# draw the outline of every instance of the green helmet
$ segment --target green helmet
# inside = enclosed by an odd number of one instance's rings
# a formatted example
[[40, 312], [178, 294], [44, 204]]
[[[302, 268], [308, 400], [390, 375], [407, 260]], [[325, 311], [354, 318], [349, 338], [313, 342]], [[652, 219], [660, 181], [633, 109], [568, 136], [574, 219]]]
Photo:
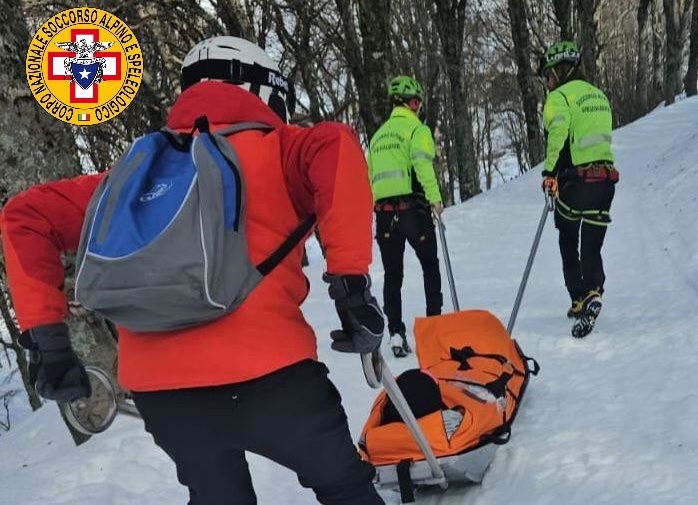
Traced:
[[552, 45], [545, 51], [544, 55], [541, 59], [539, 70], [541, 74], [545, 69], [553, 67], [561, 63], [568, 63], [575, 66], [580, 62], [581, 56], [579, 49], [576, 43], [572, 41], [561, 41]]
[[388, 87], [388, 97], [392, 99], [396, 98], [400, 100], [408, 100], [415, 97], [424, 102], [424, 91], [421, 85], [413, 78], [409, 76], [397, 76], [390, 80]]

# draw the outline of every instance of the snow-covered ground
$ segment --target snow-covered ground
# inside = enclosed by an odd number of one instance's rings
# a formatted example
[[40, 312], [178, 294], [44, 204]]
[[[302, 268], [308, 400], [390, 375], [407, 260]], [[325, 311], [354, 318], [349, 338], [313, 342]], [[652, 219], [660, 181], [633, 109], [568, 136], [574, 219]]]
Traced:
[[[604, 310], [592, 335], [582, 341], [571, 338], [565, 313], [568, 303], [563, 284], [555, 230], [548, 221], [514, 333], [525, 352], [539, 360], [543, 370], [532, 382], [513, 430], [512, 441], [500, 448], [481, 486], [420, 494], [418, 504], [596, 504], [689, 505], [698, 501], [698, 429], [698, 393], [692, 390], [698, 361], [698, 99], [693, 98], [658, 111], [615, 133], [614, 142], [622, 175], [612, 213], [614, 219], [605, 246], [607, 280]], [[120, 417], [108, 431], [75, 449], [51, 403], [32, 415], [15, 398], [11, 432], [0, 435], [0, 503], [18, 505], [169, 504], [186, 503], [186, 491], [177, 484], [174, 466], [154, 445], [138, 420]], [[445, 220], [461, 305], [465, 308], [487, 308], [506, 323], [543, 204], [537, 170], [445, 212]], [[317, 250], [312, 250], [313, 263], [308, 271], [313, 289], [303, 309], [319, 335], [319, 353], [343, 395], [352, 433], [357, 437], [375, 394], [364, 382], [358, 358], [330, 351], [328, 334], [337, 321], [321, 280], [322, 265]], [[260, 504], [315, 504], [312, 492], [301, 489], [292, 473], [262, 458], [252, 457], [250, 462]], [[420, 315], [424, 305], [418, 264], [411, 251], [406, 261], [405, 299], [407, 317]], [[399, 360], [388, 358], [394, 373], [415, 366], [414, 358]], [[372, 271], [378, 294], [383, 286], [378, 251]], [[387, 503], [399, 503], [395, 494], [386, 493]]]

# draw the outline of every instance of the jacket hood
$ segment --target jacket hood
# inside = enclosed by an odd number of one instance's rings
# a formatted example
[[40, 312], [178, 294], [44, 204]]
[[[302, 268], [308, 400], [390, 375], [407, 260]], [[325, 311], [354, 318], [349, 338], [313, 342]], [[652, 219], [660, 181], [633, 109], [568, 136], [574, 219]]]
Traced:
[[211, 125], [229, 124], [252, 121], [265, 123], [276, 128], [285, 124], [260, 98], [236, 85], [218, 81], [205, 81], [194, 85], [186, 89], [176, 100], [169, 113], [166, 126], [171, 129], [182, 130], [191, 129], [196, 119], [202, 115], [206, 115]]

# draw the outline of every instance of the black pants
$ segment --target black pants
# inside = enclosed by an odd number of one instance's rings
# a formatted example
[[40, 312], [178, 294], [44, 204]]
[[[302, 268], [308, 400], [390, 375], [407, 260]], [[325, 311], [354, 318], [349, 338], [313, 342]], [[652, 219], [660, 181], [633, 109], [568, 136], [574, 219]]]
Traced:
[[426, 315], [440, 315], [442, 304], [441, 281], [438, 261], [435, 228], [428, 210], [418, 207], [397, 212], [389, 211], [376, 212], [376, 237], [380, 250], [385, 275], [383, 295], [384, 299], [384, 310], [388, 319], [390, 333], [395, 333], [403, 326], [402, 315], [401, 289], [403, 280], [405, 242], [407, 241], [414, 250], [423, 270], [426, 305]]
[[190, 505], [252, 505], [257, 503], [245, 455], [248, 451], [264, 456], [296, 472], [301, 485], [313, 489], [320, 503], [334, 505], [384, 504], [371, 482], [376, 471], [370, 464], [361, 460], [352, 442], [339, 393], [327, 377], [327, 369], [324, 364], [307, 360], [258, 379], [243, 383], [223, 386], [133, 394], [136, 404], [145, 422], [146, 430], [152, 434], [157, 445], [161, 447], [176, 464], [178, 480], [190, 490]]
[[608, 181], [589, 183], [575, 181], [567, 184], [560, 189], [560, 198], [555, 215], [555, 224], [559, 232], [559, 245], [562, 258], [564, 281], [572, 300], [583, 297], [590, 290], [599, 288], [602, 293], [605, 279], [601, 250], [610, 218], [609, 212], [615, 191], [615, 185]]

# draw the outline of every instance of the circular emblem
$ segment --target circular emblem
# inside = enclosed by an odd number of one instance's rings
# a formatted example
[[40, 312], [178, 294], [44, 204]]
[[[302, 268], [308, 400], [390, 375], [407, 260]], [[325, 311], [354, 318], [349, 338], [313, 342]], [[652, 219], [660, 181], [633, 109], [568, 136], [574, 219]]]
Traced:
[[140, 47], [132, 30], [120, 19], [107, 11], [86, 7], [81, 7], [62, 11], [54, 15], [39, 28], [32, 39], [27, 53], [26, 64], [27, 81], [32, 93], [38, 102], [48, 113], [64, 122], [79, 126], [98, 124], [112, 119], [124, 110], [136, 95], [141, 83], [143, 72], [143, 60]]

